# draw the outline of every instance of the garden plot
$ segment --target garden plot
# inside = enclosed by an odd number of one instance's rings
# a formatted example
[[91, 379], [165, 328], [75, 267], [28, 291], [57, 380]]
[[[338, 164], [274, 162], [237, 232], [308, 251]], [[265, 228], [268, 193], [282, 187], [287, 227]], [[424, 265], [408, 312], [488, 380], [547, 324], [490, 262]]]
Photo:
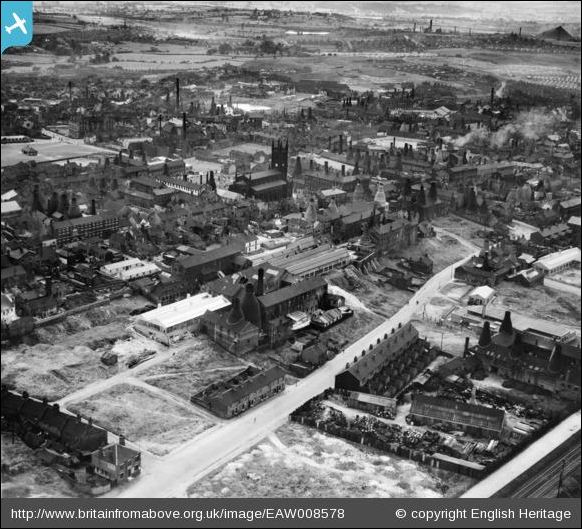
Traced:
[[67, 408], [71, 411], [93, 419], [95, 423], [117, 434], [122, 434], [130, 441], [136, 444], [139, 448], [157, 455], [164, 455], [213, 426], [212, 422], [197, 413], [193, 407], [178, 404], [142, 387], [125, 384], [120, 384], [106, 391], [93, 396], [89, 399], [70, 404]]
[[454, 480], [449, 479], [451, 474], [420, 466], [414, 462], [387, 455], [372, 449], [358, 447], [344, 440], [332, 437], [298, 424], [291, 423], [281, 427], [271, 439], [260, 443], [247, 452], [189, 488], [188, 495], [192, 497], [421, 497], [447, 497], [459, 495], [475, 481], [456, 474]]
[[2, 463], [1, 478], [2, 482], [1, 489], [2, 498], [34, 498], [63, 497], [80, 497], [79, 493], [71, 488], [64, 479], [62, 479], [54, 468], [45, 466], [32, 449], [27, 446], [15, 435], [13, 443], [11, 434], [3, 433], [1, 439], [1, 457]]
[[189, 401], [191, 396], [212, 383], [224, 378], [230, 377], [247, 366], [247, 362], [230, 354], [211, 342], [206, 337], [202, 336], [189, 339], [178, 344], [176, 351], [168, 360], [140, 373], [139, 378], [151, 385], [160, 388]]

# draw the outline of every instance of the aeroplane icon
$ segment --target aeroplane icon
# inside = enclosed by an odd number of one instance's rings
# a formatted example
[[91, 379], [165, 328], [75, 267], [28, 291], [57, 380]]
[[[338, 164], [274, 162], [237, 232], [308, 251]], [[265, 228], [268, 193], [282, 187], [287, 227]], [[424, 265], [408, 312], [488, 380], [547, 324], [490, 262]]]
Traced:
[[26, 25], [26, 20], [19, 17], [16, 13], [12, 13], [13, 16], [15, 21], [13, 25], [9, 26], [5, 26], [5, 30], [9, 35], [14, 30], [18, 28], [19, 29], [20, 29], [22, 33], [26, 35], [27, 33]]

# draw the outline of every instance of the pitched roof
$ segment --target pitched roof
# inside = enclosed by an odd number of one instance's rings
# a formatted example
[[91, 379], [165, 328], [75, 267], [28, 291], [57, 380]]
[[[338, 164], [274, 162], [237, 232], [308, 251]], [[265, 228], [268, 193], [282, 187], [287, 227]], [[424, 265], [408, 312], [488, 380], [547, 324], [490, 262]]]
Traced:
[[418, 338], [418, 330], [409, 322], [402, 327], [395, 330], [394, 334], [389, 334], [385, 340], [361, 357], [346, 370], [354, 376], [360, 383], [360, 385], [365, 385], [374, 375], [379, 370], [383, 367], [386, 362], [390, 360], [395, 352], [407, 346]]
[[465, 426], [479, 427], [497, 431], [501, 431], [504, 422], [505, 411], [480, 405], [466, 403], [461, 401], [452, 400], [424, 395], [417, 395], [412, 402], [410, 413], [413, 415], [417, 415], [459, 424]]
[[240, 245], [236, 244], [230, 244], [216, 249], [200, 253], [196, 255], [186, 256], [178, 259], [179, 264], [186, 269], [188, 268], [200, 266], [228, 257], [234, 256], [240, 253], [242, 249]]
[[280, 366], [275, 366], [265, 371], [263, 371], [245, 380], [240, 384], [229, 389], [223, 393], [211, 396], [209, 400], [217, 405], [221, 407], [227, 407], [237, 402], [260, 389], [285, 376], [285, 372]]
[[327, 285], [326, 281], [320, 277], [315, 277], [313, 278], [306, 279], [297, 283], [259, 297], [258, 300], [264, 308], [277, 305], [288, 300], [323, 287]]

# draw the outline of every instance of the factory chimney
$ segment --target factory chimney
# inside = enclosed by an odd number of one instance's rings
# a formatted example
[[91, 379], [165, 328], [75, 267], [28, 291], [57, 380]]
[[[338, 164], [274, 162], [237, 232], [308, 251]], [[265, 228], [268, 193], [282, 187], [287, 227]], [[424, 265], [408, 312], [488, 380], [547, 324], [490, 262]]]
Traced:
[[490, 103], [492, 106], [494, 102], [494, 98], [495, 92], [493, 87], [491, 87], [490, 98]]
[[324, 166], [325, 174], [328, 174], [329, 166], [327, 159], [324, 163]]
[[50, 297], [52, 294], [52, 278], [51, 276], [47, 276], [45, 279], [45, 297]]
[[341, 175], [344, 176], [345, 176], [345, 166], [346, 165], [342, 164], [341, 169]]
[[256, 295], [259, 297], [263, 295], [264, 293], [264, 270], [263, 268], [259, 268], [258, 273], [258, 278]]
[[491, 342], [491, 336], [490, 323], [489, 321], [485, 321], [482, 329], [478, 344], [480, 345], [478, 346], [484, 347], [488, 346]]
[[183, 138], [186, 138], [187, 121], [185, 112], [183, 112], [182, 115], [182, 134]]
[[254, 284], [248, 282], [245, 286], [245, 292], [242, 299], [241, 308], [246, 320], [254, 324], [260, 329], [262, 328], [260, 306], [255, 294]]
[[513, 332], [513, 328], [511, 318], [511, 312], [506, 310], [505, 315], [503, 321], [500, 327], [500, 332], [503, 333], [508, 334], [512, 334]]
[[180, 107], [180, 83], [179, 78], [176, 78], [175, 82], [176, 98], [176, 108], [179, 109]]
[[465, 340], [463, 357], [467, 357], [469, 352], [469, 346], [470, 338], [466, 336]]
[[95, 216], [96, 214], [96, 203], [95, 199], [92, 199], [91, 202], [91, 211], [90, 209], [91, 215]]
[[240, 304], [240, 299], [236, 295], [232, 301], [232, 305], [231, 310], [227, 318], [227, 323], [230, 325], [234, 325], [244, 319], [244, 316], [241, 309]]
[[341, 133], [339, 136], [339, 154], [343, 154], [343, 136]]

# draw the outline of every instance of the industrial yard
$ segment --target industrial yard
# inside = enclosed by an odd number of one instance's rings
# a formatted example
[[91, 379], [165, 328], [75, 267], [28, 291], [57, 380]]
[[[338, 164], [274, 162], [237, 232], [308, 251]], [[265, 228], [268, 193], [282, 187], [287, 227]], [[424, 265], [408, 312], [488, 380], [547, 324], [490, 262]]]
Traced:
[[[2, 51], [2, 186], [1, 263], [2, 495], [7, 498], [221, 498], [429, 498], [443, 500], [485, 489], [488, 496], [580, 497], [580, 452], [554, 436], [557, 431], [579, 436], [581, 352], [580, 311], [581, 139], [579, 2], [537, 2], [524, 11], [522, 3], [363, 2], [351, 5], [211, 2], [37, 3], [5, 30], [22, 32], [34, 17], [34, 32], [26, 46], [10, 45]], [[503, 486], [490, 482], [501, 474]]]

